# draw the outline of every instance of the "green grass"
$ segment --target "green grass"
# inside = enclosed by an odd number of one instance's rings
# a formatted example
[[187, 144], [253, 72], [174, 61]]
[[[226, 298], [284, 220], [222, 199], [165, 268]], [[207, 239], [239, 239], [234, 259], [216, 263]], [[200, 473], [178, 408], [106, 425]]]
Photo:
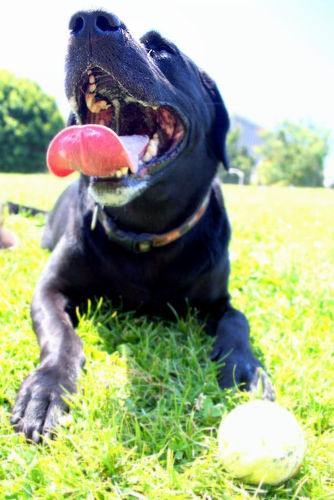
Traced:
[[[194, 314], [169, 324], [113, 310], [107, 300], [90, 304], [80, 319], [78, 330], [84, 341], [87, 364], [81, 382], [82, 389], [71, 404], [72, 412], [59, 430], [58, 438], [48, 446], [29, 445], [9, 427], [9, 413], [20, 382], [37, 365], [39, 350], [30, 323], [29, 306], [35, 284], [49, 255], [38, 246], [44, 217], [6, 216], [6, 226], [18, 234], [21, 244], [17, 250], [0, 252], [0, 331], [2, 348], [0, 354], [0, 498], [9, 499], [216, 499], [334, 499], [334, 363], [333, 356], [334, 334], [334, 191], [291, 189], [268, 189], [224, 186], [224, 194], [233, 226], [231, 291], [234, 304], [246, 313], [251, 323], [254, 351], [265, 363], [276, 387], [278, 403], [294, 412], [305, 432], [307, 447], [305, 459], [299, 472], [294, 478], [277, 487], [253, 488], [233, 479], [227, 475], [217, 461], [217, 430], [221, 417], [238, 403], [241, 396], [219, 390], [216, 380], [216, 366], [207, 360], [213, 340], [206, 337]], [[44, 175], [0, 175], [0, 198], [46, 208], [50, 207], [67, 182]]]

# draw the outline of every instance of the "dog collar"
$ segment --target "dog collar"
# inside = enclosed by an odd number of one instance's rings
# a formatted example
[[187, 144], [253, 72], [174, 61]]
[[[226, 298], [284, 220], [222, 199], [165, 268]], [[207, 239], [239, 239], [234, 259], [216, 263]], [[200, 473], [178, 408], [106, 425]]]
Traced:
[[205, 212], [210, 200], [211, 190], [209, 190], [200, 206], [197, 209], [191, 217], [187, 218], [185, 222], [175, 229], [161, 234], [137, 233], [124, 231], [117, 227], [112, 218], [107, 215], [99, 204], [96, 204], [93, 214], [91, 226], [91, 230], [94, 230], [98, 219], [110, 239], [129, 250], [135, 253], [145, 253], [157, 247], [161, 247], [169, 244], [180, 238], [193, 228], [201, 218]]

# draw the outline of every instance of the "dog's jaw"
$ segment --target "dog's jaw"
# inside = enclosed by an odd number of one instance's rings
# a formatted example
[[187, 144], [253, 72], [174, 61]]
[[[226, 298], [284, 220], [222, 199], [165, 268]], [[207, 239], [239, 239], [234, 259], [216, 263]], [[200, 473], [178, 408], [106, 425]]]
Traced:
[[94, 200], [99, 204], [112, 207], [122, 206], [130, 202], [144, 191], [168, 164], [182, 152], [187, 142], [189, 129], [186, 117], [175, 107], [162, 102], [154, 103], [138, 100], [131, 96], [121, 84], [110, 74], [98, 67], [89, 67], [83, 74], [77, 83], [76, 94], [69, 99], [73, 110], [77, 118], [77, 123], [84, 124], [99, 124], [112, 129], [121, 139], [124, 134], [130, 137], [137, 135], [150, 138], [148, 144], [142, 155], [138, 160], [138, 166], [135, 172], [128, 169], [120, 169], [108, 176], [101, 175], [97, 173], [91, 178], [89, 191]]
[[129, 203], [137, 197], [144, 191], [147, 189], [147, 180], [143, 179], [142, 181], [126, 185], [120, 182], [112, 186], [107, 182], [99, 181], [94, 183], [94, 178], [92, 178], [89, 185], [88, 192], [95, 202], [102, 206], [111, 207], [120, 207]]

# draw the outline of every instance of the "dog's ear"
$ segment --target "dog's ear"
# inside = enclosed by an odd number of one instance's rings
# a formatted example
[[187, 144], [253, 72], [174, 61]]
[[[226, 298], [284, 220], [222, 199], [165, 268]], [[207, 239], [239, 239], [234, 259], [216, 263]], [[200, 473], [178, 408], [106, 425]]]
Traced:
[[229, 163], [226, 148], [226, 138], [229, 127], [229, 117], [222, 98], [218, 89], [214, 82], [205, 72], [201, 71], [200, 76], [203, 85], [210, 96], [215, 108], [215, 120], [213, 133], [214, 145], [216, 151], [226, 170], [229, 168]]

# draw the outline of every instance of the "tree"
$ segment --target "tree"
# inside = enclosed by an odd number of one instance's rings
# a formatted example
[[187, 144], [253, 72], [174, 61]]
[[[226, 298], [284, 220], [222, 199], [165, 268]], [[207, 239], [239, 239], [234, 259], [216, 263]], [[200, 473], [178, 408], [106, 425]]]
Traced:
[[45, 155], [48, 144], [53, 137], [65, 124], [53, 98], [45, 94], [37, 84], [27, 79], [16, 77], [6, 70], [0, 70], [0, 172], [36, 172], [45, 170]]
[[[249, 153], [246, 147], [240, 145], [240, 139], [241, 131], [239, 127], [233, 127], [229, 132], [227, 136], [227, 151], [229, 160], [229, 164], [232, 169], [237, 169], [244, 173], [244, 184], [249, 184], [252, 170], [256, 162], [255, 158], [251, 155]], [[225, 183], [233, 183], [233, 174], [227, 172], [223, 177]]]
[[264, 132], [262, 135], [265, 141], [263, 145], [257, 148], [257, 152], [261, 158], [256, 174], [259, 183], [267, 185], [275, 184], [301, 186], [309, 186], [314, 187], [323, 186], [324, 178], [324, 160], [329, 150], [329, 132], [311, 125], [295, 124], [288, 122], [283, 122], [272, 132]]

